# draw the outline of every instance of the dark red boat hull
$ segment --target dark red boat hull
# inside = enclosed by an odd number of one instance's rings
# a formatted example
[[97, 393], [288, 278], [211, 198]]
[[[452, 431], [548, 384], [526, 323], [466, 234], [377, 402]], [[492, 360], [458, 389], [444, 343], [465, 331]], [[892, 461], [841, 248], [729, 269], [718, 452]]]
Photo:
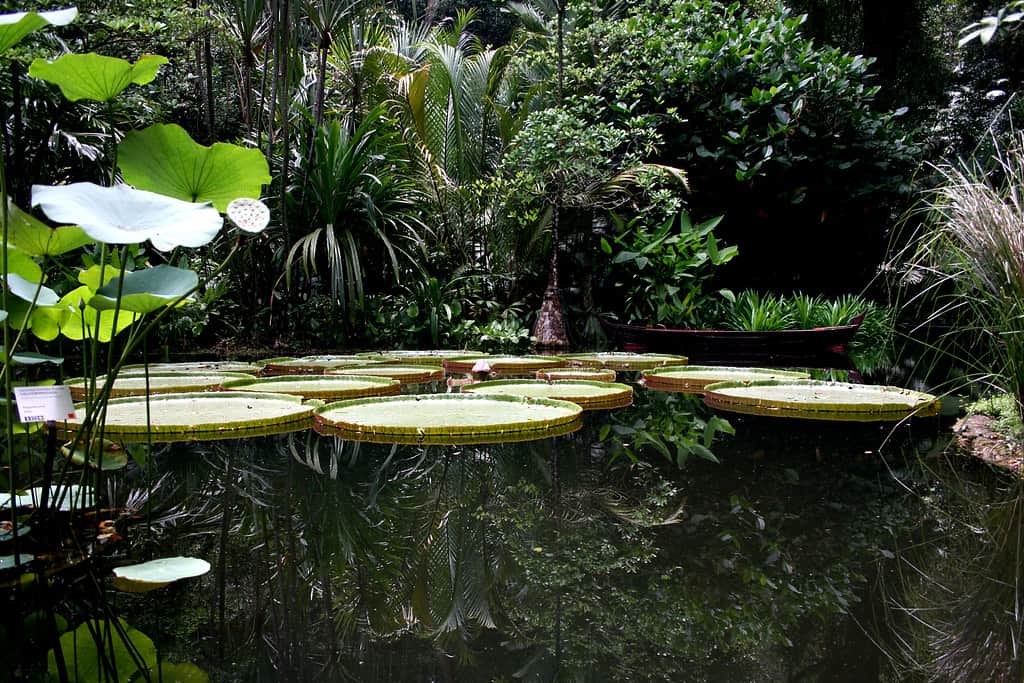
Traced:
[[601, 324], [612, 343], [623, 350], [681, 354], [693, 360], [706, 361], [735, 358], [757, 359], [792, 358], [844, 353], [846, 345], [855, 335], [863, 318], [861, 314], [849, 325], [808, 329], [753, 331], [659, 328], [617, 323], [601, 319]]

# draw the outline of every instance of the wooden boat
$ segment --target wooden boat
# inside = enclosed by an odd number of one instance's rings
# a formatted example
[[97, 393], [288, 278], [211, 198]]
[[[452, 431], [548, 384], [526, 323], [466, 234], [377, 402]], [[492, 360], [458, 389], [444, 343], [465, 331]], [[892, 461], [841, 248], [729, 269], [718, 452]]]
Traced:
[[848, 325], [803, 329], [754, 331], [699, 329], [678, 329], [624, 324], [600, 319], [601, 325], [613, 344], [626, 351], [682, 354], [697, 361], [732, 358], [760, 359], [797, 358], [808, 356], [835, 355], [844, 353], [846, 344], [853, 338], [865, 316], [866, 311], [855, 317]]

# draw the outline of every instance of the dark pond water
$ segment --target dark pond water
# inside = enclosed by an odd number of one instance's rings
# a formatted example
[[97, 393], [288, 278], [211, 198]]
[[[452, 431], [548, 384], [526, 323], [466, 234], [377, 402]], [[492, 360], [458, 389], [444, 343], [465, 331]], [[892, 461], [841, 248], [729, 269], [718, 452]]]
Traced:
[[[44, 679], [41, 642], [26, 617], [50, 611], [73, 626], [88, 616], [117, 616], [152, 639], [160, 660], [199, 666], [214, 681], [856, 681], [925, 679], [942, 671], [937, 653], [955, 652], [945, 669], [972, 674], [959, 680], [987, 680], [1016, 672], [1013, 650], [992, 651], [1020, 622], [1004, 615], [1016, 605], [1013, 589], [992, 599], [991, 613], [968, 625], [956, 622], [957, 609], [1000, 563], [992, 559], [1004, 544], [992, 510], [1016, 510], [1017, 490], [992, 473], [940, 457], [949, 425], [939, 417], [898, 425], [815, 422], [725, 415], [736, 434], [717, 432], [712, 413], [691, 395], [638, 391], [634, 407], [586, 416], [584, 428], [570, 435], [529, 443], [455, 447], [358, 444], [307, 432], [243, 440], [154, 446], [146, 467], [135, 467], [104, 482], [121, 540], [109, 543], [93, 573], [71, 570], [19, 590], [5, 589], [6, 666], [0, 679]], [[212, 572], [146, 594], [115, 593], [106, 577], [109, 563], [174, 555], [209, 559]], [[994, 584], [1014, 586], [1020, 563], [1012, 560]], [[963, 664], [991, 651], [989, 670]], [[194, 679], [169, 666], [163, 680]], [[718, 462], [705, 458], [695, 444], [708, 446]]]

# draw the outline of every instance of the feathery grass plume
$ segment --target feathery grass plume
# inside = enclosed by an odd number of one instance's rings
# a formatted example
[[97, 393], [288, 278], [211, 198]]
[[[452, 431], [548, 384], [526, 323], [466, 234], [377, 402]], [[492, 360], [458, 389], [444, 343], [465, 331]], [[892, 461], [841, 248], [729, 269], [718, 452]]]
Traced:
[[1017, 135], [1009, 147], [998, 149], [992, 160], [994, 167], [987, 170], [978, 158], [935, 166], [941, 182], [927, 194], [921, 208], [925, 216], [916, 239], [908, 248], [902, 283], [919, 288], [907, 305], [928, 304], [922, 309], [930, 311], [922, 325], [940, 321], [952, 325], [937, 346], [970, 366], [976, 377], [1014, 395], [1019, 411], [1024, 410], [1024, 196], [1024, 135]]

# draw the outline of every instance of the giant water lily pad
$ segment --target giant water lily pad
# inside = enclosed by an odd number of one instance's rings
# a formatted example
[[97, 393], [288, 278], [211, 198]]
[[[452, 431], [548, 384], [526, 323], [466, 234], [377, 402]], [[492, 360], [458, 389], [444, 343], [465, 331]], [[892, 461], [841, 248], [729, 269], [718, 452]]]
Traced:
[[332, 400], [378, 396], [397, 395], [400, 391], [400, 381], [391, 378], [358, 375], [350, 376], [323, 376], [283, 376], [275, 377], [238, 379], [225, 382], [221, 385], [224, 390], [233, 391], [247, 391], [281, 393], [299, 396], [309, 399]]
[[601, 368], [628, 371], [636, 371], [654, 368], [667, 365], [685, 365], [688, 359], [684, 356], [668, 354], [636, 353], [621, 352], [596, 352], [592, 353], [568, 354], [564, 356], [568, 365], [578, 367]]
[[266, 361], [263, 366], [263, 374], [271, 376], [276, 375], [292, 375], [296, 374], [319, 375], [328, 370], [343, 367], [348, 367], [368, 364], [368, 359], [359, 356], [347, 355], [321, 355], [274, 361]]
[[704, 400], [708, 405], [719, 409], [750, 414], [841, 421], [895, 421], [911, 416], [937, 415], [940, 405], [939, 399], [932, 395], [895, 387], [806, 380], [764, 380], [753, 382], [724, 382], [706, 385]]
[[563, 400], [575, 403], [585, 410], [597, 410], [624, 407], [632, 404], [634, 390], [627, 384], [581, 380], [561, 380], [555, 381], [533, 380], [494, 380], [461, 387], [462, 394], [489, 395], [508, 395]]
[[615, 382], [617, 375], [616, 371], [611, 369], [579, 368], [568, 367], [564, 368], [545, 370], [538, 370], [536, 373], [536, 379], [548, 381], [561, 380], [585, 380], [601, 382]]
[[667, 391], [702, 392], [707, 385], [719, 382], [748, 382], [777, 379], [808, 379], [810, 374], [802, 371], [791, 371], [771, 369], [716, 366], [667, 366], [642, 372], [643, 382], [648, 388]]
[[[262, 369], [260, 365], [238, 361], [212, 361], [170, 362], [149, 363], [148, 368], [149, 374], [158, 373], [238, 373], [253, 375], [260, 373]], [[146, 374], [146, 365], [132, 365], [121, 368], [120, 375], [127, 375]]]
[[396, 350], [367, 352], [356, 355], [373, 361], [393, 363], [398, 362], [405, 364], [420, 365], [440, 365], [446, 360], [460, 358], [472, 355], [477, 357], [490, 356], [487, 353], [463, 350], [438, 350]]
[[565, 367], [566, 361], [560, 356], [536, 356], [532, 355], [520, 356], [492, 356], [477, 354], [443, 360], [443, 366], [448, 373], [470, 373], [477, 362], [483, 359], [490, 367], [492, 372], [508, 375], [519, 374], [533, 374], [536, 370]]
[[118, 567], [113, 570], [114, 577], [113, 584], [116, 589], [128, 592], [147, 592], [167, 585], [178, 580], [200, 576], [209, 572], [211, 565], [204, 559], [178, 556], [158, 559], [142, 563]]
[[401, 443], [466, 443], [495, 442], [544, 438], [578, 428], [582, 409], [576, 404], [564, 401], [526, 398], [503, 395], [479, 396], [464, 394], [442, 394], [438, 395], [415, 395], [352, 400], [332, 403], [317, 410], [316, 421], [321, 425], [334, 428], [344, 438]]
[[[305, 429], [312, 424], [313, 407], [302, 403], [302, 398], [285, 394], [234, 392], [209, 392], [186, 394], [167, 394], [148, 397], [129, 397], [113, 399], [107, 403], [104, 431], [104, 437], [125, 441], [150, 439], [161, 442], [184, 440], [206, 440], [222, 438], [237, 438]], [[81, 418], [65, 423], [69, 432], [81, 430]], [[147, 426], [147, 402], [149, 406], [149, 423]]]
[[[223, 383], [233, 380], [243, 380], [252, 379], [251, 376], [241, 373], [151, 373], [148, 377], [148, 393], [152, 395], [158, 394], [181, 393], [196, 391], [214, 391], [219, 389]], [[116, 377], [109, 393], [110, 397], [142, 396], [147, 393], [147, 377], [143, 374], [133, 374]], [[83, 378], [76, 378], [66, 381], [73, 399], [77, 401], [86, 400], [87, 380]], [[105, 378], [97, 378], [97, 391], [105, 385]]]
[[402, 384], [422, 383], [444, 379], [444, 369], [438, 365], [393, 365], [382, 362], [371, 365], [363, 365], [333, 369], [326, 372], [327, 376], [336, 375], [364, 375], [389, 378], [397, 380]]

